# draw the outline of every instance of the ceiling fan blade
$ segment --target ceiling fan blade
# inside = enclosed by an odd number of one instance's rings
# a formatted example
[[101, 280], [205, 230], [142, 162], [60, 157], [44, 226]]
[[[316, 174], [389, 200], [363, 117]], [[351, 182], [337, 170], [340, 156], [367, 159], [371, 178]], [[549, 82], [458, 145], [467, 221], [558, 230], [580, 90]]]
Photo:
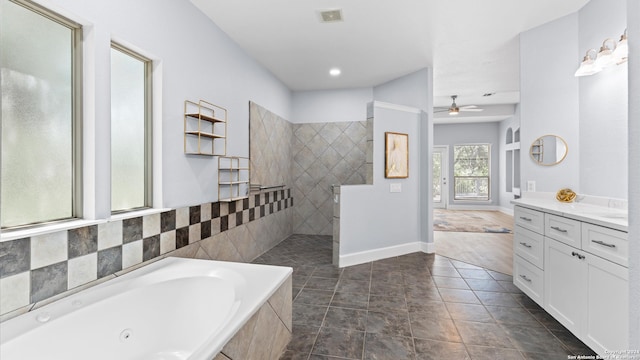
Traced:
[[434, 113], [448, 112], [449, 110], [447, 107], [446, 109], [438, 110], [434, 110]]
[[485, 109], [479, 108], [460, 108], [460, 111], [469, 112], [480, 112], [484, 110]]
[[465, 106], [461, 106], [458, 108], [463, 109], [478, 108], [478, 106], [476, 105], [467, 105]]

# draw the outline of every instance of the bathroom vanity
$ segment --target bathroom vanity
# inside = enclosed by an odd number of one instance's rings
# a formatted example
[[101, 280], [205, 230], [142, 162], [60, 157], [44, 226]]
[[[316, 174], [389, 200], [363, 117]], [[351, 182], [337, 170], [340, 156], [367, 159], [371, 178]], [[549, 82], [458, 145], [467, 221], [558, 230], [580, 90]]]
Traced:
[[602, 356], [611, 351], [628, 349], [628, 215], [625, 202], [599, 198], [582, 197], [578, 203], [563, 203], [556, 201], [552, 193], [535, 193], [512, 202], [514, 206], [513, 271], [514, 284], [587, 345]]

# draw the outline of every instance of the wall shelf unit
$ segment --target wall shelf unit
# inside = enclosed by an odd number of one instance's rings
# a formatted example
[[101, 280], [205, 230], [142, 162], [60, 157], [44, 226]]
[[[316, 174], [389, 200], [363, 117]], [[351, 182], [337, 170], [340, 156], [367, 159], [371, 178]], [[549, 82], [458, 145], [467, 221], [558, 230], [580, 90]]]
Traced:
[[212, 156], [226, 156], [227, 109], [221, 107], [203, 100], [196, 102], [186, 100], [184, 104], [184, 150], [185, 154]]
[[249, 158], [245, 157], [234, 157], [220, 156], [218, 159], [218, 200], [222, 202], [229, 202], [246, 198], [248, 198], [250, 191], [249, 177], [250, 169], [250, 165]]

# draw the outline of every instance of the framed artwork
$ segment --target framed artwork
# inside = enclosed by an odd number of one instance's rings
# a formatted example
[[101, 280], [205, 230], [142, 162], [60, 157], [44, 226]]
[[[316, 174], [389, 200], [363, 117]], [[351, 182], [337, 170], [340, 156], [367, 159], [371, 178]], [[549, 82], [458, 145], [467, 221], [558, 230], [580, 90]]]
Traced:
[[397, 133], [393, 132], [385, 132], [385, 178], [408, 178], [409, 173], [408, 148], [408, 134]]

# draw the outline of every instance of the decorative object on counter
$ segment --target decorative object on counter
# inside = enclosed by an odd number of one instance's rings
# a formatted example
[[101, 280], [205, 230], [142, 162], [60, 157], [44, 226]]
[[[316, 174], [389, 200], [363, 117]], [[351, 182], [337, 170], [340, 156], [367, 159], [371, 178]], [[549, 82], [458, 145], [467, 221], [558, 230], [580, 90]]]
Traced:
[[568, 146], [565, 140], [560, 136], [548, 134], [550, 135], [545, 135], [538, 138], [530, 145], [530, 156], [535, 163], [545, 166], [550, 166], [558, 164], [564, 160], [568, 152]]
[[393, 132], [385, 132], [385, 178], [408, 178], [409, 165], [408, 156], [408, 134], [397, 133]]
[[559, 190], [556, 194], [556, 199], [561, 202], [568, 203], [573, 202], [576, 197], [576, 193], [569, 188], [564, 188]]
[[222, 156], [226, 155], [226, 135], [227, 113], [226, 109], [203, 100], [196, 103], [185, 99], [184, 108], [184, 150], [185, 154], [212, 156]]

